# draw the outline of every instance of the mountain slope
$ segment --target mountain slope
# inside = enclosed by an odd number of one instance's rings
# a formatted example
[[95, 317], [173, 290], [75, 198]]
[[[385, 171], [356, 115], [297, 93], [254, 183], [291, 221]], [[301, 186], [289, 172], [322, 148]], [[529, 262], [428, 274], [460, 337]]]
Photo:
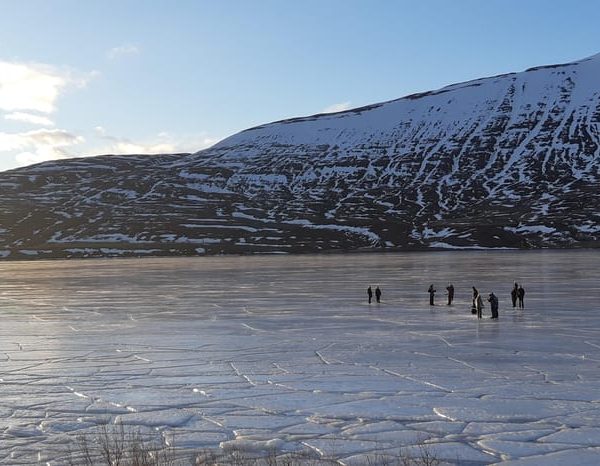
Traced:
[[0, 256], [8, 258], [31, 257], [67, 257], [91, 255], [201, 254], [378, 249], [545, 247], [597, 247], [600, 243], [600, 212], [597, 206], [600, 180], [600, 54], [574, 63], [533, 68], [527, 71], [471, 81], [388, 102], [342, 112], [281, 121], [242, 131], [199, 153], [152, 156], [105, 156], [50, 162], [0, 173]]

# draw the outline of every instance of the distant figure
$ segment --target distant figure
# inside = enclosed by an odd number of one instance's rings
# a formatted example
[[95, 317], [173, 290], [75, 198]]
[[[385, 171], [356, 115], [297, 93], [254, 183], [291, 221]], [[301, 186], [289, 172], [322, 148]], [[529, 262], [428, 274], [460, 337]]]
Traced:
[[483, 304], [483, 300], [478, 291], [475, 300], [475, 305], [478, 319], [482, 319], [482, 310], [484, 306]]
[[375, 292], [376, 302], [379, 303], [380, 303], [380, 301], [382, 293], [379, 287], [377, 285]]
[[477, 314], [477, 317], [480, 318], [482, 317], [483, 301], [477, 288], [473, 286], [472, 289], [473, 289], [472, 310], [472, 314]]
[[454, 298], [454, 288], [452, 284], [449, 284], [449, 285], [446, 289], [448, 293], [448, 301], [447, 305], [451, 305]]
[[473, 290], [472, 302], [472, 306], [471, 310], [472, 314], [477, 314], [477, 297], [479, 294], [478, 290], [473, 286], [472, 288]]
[[371, 286], [369, 286], [367, 290], [368, 299], [368, 303], [371, 304], [373, 295], [373, 292]]
[[434, 304], [434, 294], [436, 293], [436, 289], [435, 291], [433, 284], [431, 284], [428, 290], [428, 292], [430, 296], [430, 305], [433, 306]]
[[524, 309], [524, 301], [525, 291], [522, 285], [520, 285], [518, 289], [518, 300], [519, 308]]
[[492, 291], [489, 295], [488, 302], [490, 302], [492, 316], [491, 319], [497, 319], [498, 317], [498, 310], [499, 304], [498, 299], [495, 294]]
[[511, 291], [511, 297], [513, 308], [515, 308], [517, 304], [518, 290], [518, 284], [515, 282], [513, 289]]

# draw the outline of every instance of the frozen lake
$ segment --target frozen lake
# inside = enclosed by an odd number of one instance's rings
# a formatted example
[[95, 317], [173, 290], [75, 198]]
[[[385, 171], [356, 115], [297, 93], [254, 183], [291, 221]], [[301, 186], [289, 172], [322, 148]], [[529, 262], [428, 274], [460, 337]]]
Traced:
[[[341, 458], [345, 464], [360, 463], [370, 451], [394, 451], [427, 442], [437, 457], [459, 464], [599, 464], [600, 450], [600, 283], [597, 273], [600, 253], [592, 251], [547, 252], [472, 252], [213, 258], [59, 261], [0, 263], [0, 464], [18, 465], [41, 461], [60, 465], [71, 439], [105, 421], [153, 429], [177, 447], [195, 450], [214, 447], [305, 449]], [[485, 297], [493, 290], [500, 298], [500, 319], [491, 321], [488, 305], [480, 322], [470, 314], [471, 286], [476, 285]], [[522, 282], [527, 292], [524, 311], [511, 308], [510, 290], [514, 281]], [[383, 304], [367, 305], [365, 289], [369, 284], [383, 288]], [[454, 306], [445, 306], [445, 287], [451, 280], [457, 290]], [[436, 307], [430, 307], [426, 291], [431, 282], [438, 288]]]

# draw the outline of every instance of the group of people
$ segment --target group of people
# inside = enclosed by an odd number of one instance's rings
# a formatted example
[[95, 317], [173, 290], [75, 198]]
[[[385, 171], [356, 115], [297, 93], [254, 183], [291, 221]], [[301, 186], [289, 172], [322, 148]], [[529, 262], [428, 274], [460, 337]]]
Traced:
[[513, 308], [517, 307], [517, 300], [518, 302], [518, 307], [522, 309], [524, 308], [524, 301], [525, 291], [521, 284], [521, 287], [516, 281], [513, 288], [511, 292], [511, 297]]
[[[472, 308], [471, 310], [472, 314], [477, 314], [478, 319], [482, 319], [483, 300], [478, 290], [473, 285], [473, 295]], [[487, 300], [490, 304], [491, 312], [492, 314], [491, 319], [498, 319], [498, 314], [499, 302], [497, 297], [492, 291], [489, 295]]]
[[[513, 308], [517, 307], [517, 301], [519, 309], [524, 309], [524, 301], [525, 291], [522, 285], [515, 282], [514, 286], [511, 292], [511, 297]], [[484, 306], [482, 296], [474, 285], [472, 288], [473, 292], [471, 313], [476, 315], [480, 320], [482, 317], [482, 311]], [[491, 319], [498, 319], [499, 300], [492, 291], [486, 300], [490, 303], [491, 313]], [[455, 290], [453, 285], [451, 283], [446, 287], [448, 300], [447, 304], [452, 305]], [[432, 283], [428, 289], [431, 307], [435, 305], [434, 299], [436, 290]], [[382, 293], [378, 285], [375, 290], [376, 303], [380, 303]], [[370, 285], [367, 290], [368, 299], [369, 305], [372, 301], [373, 291]]]
[[[380, 304], [382, 293], [378, 285], [375, 290], [375, 294], [376, 302]], [[373, 293], [371, 286], [369, 286], [367, 290], [368, 299], [368, 303], [371, 304], [372, 303]]]

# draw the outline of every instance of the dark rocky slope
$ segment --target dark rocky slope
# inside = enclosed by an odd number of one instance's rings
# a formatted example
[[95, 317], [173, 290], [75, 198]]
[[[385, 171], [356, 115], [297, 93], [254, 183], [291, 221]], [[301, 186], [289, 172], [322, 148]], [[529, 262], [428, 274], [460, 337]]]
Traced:
[[545, 67], [449, 86], [439, 90], [343, 112], [282, 121], [243, 131], [199, 153], [150, 156], [104, 156], [49, 162], [0, 173], [0, 259], [120, 255], [187, 255], [233, 253], [276, 253], [437, 248], [474, 248], [597, 247], [600, 243], [600, 211], [598, 199], [600, 179], [600, 55], [576, 62]]

